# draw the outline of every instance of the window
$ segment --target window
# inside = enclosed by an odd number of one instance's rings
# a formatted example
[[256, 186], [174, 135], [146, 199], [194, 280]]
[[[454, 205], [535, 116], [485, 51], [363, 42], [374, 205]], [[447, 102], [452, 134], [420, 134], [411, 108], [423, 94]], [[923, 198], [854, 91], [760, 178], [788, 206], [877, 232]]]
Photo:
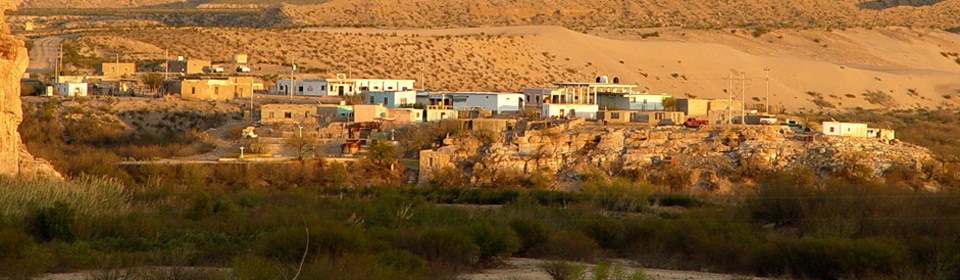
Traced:
[[271, 118], [271, 119], [275, 117], [274, 112], [269, 112], [269, 118]]
[[829, 130], [829, 132], [834, 133], [835, 131], [835, 127], [830, 127]]
[[219, 87], [214, 87], [214, 95], [219, 95]]
[[407, 91], [410, 89], [407, 87], [403, 87], [402, 89], [403, 91]]
[[400, 102], [399, 102], [401, 105], [406, 104], [408, 104], [407, 99], [408, 98], [400, 98]]
[[321, 85], [321, 91], [326, 91], [326, 85]]
[[369, 103], [372, 104], [375, 102], [375, 97], [371, 96], [370, 99]]
[[284, 117], [288, 119], [291, 118], [292, 118], [292, 113], [290, 112], [285, 112], [284, 115]]
[[194, 94], [195, 96], [196, 92], [196, 87], [192, 87], [191, 92], [191, 94]]
[[304, 91], [304, 87], [302, 86], [301, 85], [298, 89], [299, 92], [303, 92]]
[[388, 99], [389, 98], [385, 97], [383, 99], [383, 104], [389, 104]]
[[610, 118], [613, 119], [620, 119], [620, 113], [618, 112], [611, 112], [610, 114]]
[[307, 110], [304, 114], [304, 118], [309, 118], [310, 112], [308, 111]]
[[393, 90], [395, 88], [391, 86], [391, 87], [386, 88], [389, 90]]

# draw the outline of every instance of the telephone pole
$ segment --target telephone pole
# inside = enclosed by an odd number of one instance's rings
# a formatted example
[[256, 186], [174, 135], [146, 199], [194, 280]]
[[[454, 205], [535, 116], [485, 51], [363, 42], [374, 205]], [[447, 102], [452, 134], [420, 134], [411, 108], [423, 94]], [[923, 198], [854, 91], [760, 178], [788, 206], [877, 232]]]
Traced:
[[55, 83], [60, 83], [59, 76], [60, 78], [60, 71], [62, 70], [63, 52], [63, 46], [62, 41], [59, 45], [58, 54], [58, 59], [56, 64], [55, 75]]
[[734, 79], [732, 71], [726, 79], [728, 82], [728, 86], [726, 92], [727, 90], [728, 95], [727, 112], [726, 116], [727, 120], [726, 120], [728, 125], [732, 124], [732, 119], [733, 95], [733, 83]]
[[288, 91], [290, 99], [293, 99], [294, 94], [295, 82], [295, 74], [294, 74], [297, 69], [295, 58], [294, 58], [291, 65], [291, 83], [288, 89]]
[[764, 69], [766, 77], [765, 76], [766, 89], [765, 98], [765, 102], [764, 113], [765, 113], [769, 114], [770, 106], [769, 107], [770, 79], [770, 70], [772, 70], [768, 67], [765, 67]]
[[741, 124], [742, 126], [746, 126], [745, 116], [746, 114], [745, 101], [745, 97], [746, 79], [745, 72], [741, 72], [741, 78], [740, 76], [741, 84], [741, 91], [740, 95], [741, 99]]

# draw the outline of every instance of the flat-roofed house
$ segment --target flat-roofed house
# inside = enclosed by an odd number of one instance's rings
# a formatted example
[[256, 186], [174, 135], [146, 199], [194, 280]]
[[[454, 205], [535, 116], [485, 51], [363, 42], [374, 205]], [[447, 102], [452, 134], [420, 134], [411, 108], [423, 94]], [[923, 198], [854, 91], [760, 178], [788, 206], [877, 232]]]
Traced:
[[310, 124], [317, 123], [317, 106], [312, 104], [265, 104], [261, 106], [261, 123], [266, 124], [292, 124], [296, 123], [305, 124]]
[[475, 92], [456, 92], [452, 93], [448, 93], [452, 100], [452, 105], [454, 109], [462, 110], [466, 110], [477, 107], [492, 111], [497, 114], [512, 113], [520, 112], [525, 105], [524, 94], [518, 93]]
[[[295, 79], [291, 88], [291, 80], [287, 79], [283, 79], [277, 80], [277, 93], [284, 94], [290, 94], [292, 89], [294, 95], [315, 96], [352, 96], [366, 92], [385, 92], [408, 91], [414, 90], [415, 80], [373, 79], [348, 79], [340, 77], [338, 78], [307, 78]], [[411, 103], [415, 102], [415, 97], [410, 100]]]
[[380, 104], [388, 108], [399, 108], [405, 106], [411, 106], [416, 103], [417, 93], [414, 91], [381, 91], [377, 92], [366, 92], [367, 99], [362, 101], [365, 104]]
[[188, 78], [180, 81], [179, 92], [184, 100], [215, 100], [223, 101], [232, 100], [236, 98], [250, 98], [253, 94], [253, 77], [231, 77], [227, 78]]
[[133, 63], [101, 63], [97, 69], [97, 74], [103, 76], [104, 79], [118, 79], [131, 77], [136, 75], [136, 65]]

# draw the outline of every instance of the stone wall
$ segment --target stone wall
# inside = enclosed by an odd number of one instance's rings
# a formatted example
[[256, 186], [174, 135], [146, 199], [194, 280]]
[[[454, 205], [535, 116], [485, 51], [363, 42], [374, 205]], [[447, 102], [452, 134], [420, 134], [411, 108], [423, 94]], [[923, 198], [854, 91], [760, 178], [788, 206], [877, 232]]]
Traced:
[[[34, 159], [27, 151], [20, 138], [18, 128], [22, 118], [22, 109], [20, 99], [20, 79], [28, 64], [28, 57], [23, 42], [11, 35], [9, 28], [5, 22], [0, 21], [0, 176], [13, 176], [26, 178], [47, 177], [61, 178], [61, 176], [45, 161]], [[16, 9], [12, 0], [0, 0], [0, 18], [5, 18], [2, 11]]]

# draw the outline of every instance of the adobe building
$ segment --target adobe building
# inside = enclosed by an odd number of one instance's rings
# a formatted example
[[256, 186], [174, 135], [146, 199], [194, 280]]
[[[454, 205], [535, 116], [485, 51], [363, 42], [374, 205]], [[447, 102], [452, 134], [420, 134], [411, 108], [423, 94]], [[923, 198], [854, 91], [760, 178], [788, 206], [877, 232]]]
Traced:
[[227, 78], [188, 78], [181, 81], [179, 87], [173, 88], [179, 92], [184, 100], [197, 100], [226, 101], [238, 98], [250, 98], [253, 94], [253, 77], [231, 77]]
[[97, 70], [97, 74], [101, 76], [106, 79], [118, 79], [131, 77], [136, 75], [136, 65], [133, 63], [103, 63], [98, 66]]
[[261, 124], [312, 124], [317, 123], [318, 118], [317, 117], [317, 106], [312, 104], [265, 104], [261, 106]]
[[168, 68], [170, 72], [179, 73], [184, 75], [199, 74], [204, 73], [205, 69], [211, 68], [211, 62], [208, 60], [184, 60], [182, 57], [177, 60], [168, 61]]

